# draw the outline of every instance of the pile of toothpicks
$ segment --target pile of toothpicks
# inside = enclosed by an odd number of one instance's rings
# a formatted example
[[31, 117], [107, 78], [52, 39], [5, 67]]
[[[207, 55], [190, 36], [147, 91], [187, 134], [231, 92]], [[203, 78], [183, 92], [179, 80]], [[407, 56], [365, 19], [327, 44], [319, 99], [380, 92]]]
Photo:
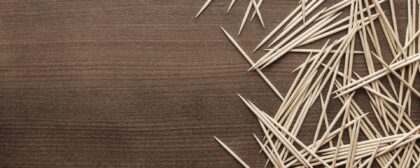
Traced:
[[[264, 135], [260, 138], [254, 134], [256, 140], [267, 159], [267, 164], [260, 166], [281, 168], [286, 167], [371, 167], [375, 165], [382, 167], [394, 167], [403, 168], [420, 167], [420, 149], [417, 141], [420, 137], [420, 126], [413, 122], [411, 113], [413, 107], [413, 101], [419, 101], [420, 94], [414, 85], [420, 69], [420, 0], [403, 0], [407, 5], [407, 26], [400, 31], [397, 19], [394, 0], [341, 0], [332, 5], [324, 3], [325, 0], [296, 0], [296, 8], [256, 45], [254, 51], [265, 49], [265, 53], [254, 62], [227, 29], [220, 28], [228, 39], [250, 65], [250, 71], [255, 71], [282, 102], [274, 115], [269, 115], [248, 99], [238, 94], [243, 103], [256, 117]], [[292, 52], [307, 53], [307, 57], [294, 70], [296, 76], [287, 93], [281, 93], [264, 73], [264, 69]], [[316, 102], [320, 102], [321, 108], [315, 134], [311, 144], [304, 144], [298, 135], [308, 113]], [[263, 0], [250, 0], [242, 19], [237, 36], [241, 33], [248, 19], [256, 21], [265, 29], [264, 11], [260, 10], [263, 5]], [[354, 97], [356, 92], [362, 92], [369, 97], [370, 109], [361, 108]], [[356, 56], [365, 62], [369, 74], [361, 75], [354, 70], [354, 60]], [[215, 136], [216, 141], [244, 167], [249, 167], [247, 163], [224, 143]], [[341, 102], [341, 109], [334, 112], [335, 116], [327, 116], [333, 98]], [[212, 0], [207, 0], [196, 15], [197, 19], [212, 4]], [[321, 48], [306, 48], [307, 44], [324, 41]], [[233, 9], [236, 1], [232, 0], [227, 6], [227, 13]], [[392, 60], [385, 61], [384, 54], [392, 55]], [[390, 10], [383, 10], [383, 5], [390, 5]], [[345, 134], [349, 135], [349, 140], [343, 140]], [[380, 35], [387, 40], [379, 41]], [[361, 47], [358, 51], [356, 45]]]

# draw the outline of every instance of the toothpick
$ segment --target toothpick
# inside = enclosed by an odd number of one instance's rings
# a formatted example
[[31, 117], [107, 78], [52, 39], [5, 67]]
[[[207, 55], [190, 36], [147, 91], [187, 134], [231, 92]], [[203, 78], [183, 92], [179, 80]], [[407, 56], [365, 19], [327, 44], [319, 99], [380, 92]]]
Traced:
[[305, 18], [306, 16], [306, 6], [305, 8], [306, 4], [306, 1], [308, 0], [300, 0], [302, 14], [302, 18], [304, 25], [306, 22]]
[[231, 0], [231, 2], [228, 8], [226, 13], [229, 13], [231, 9], [234, 5], [236, 1], [237, 0]]
[[195, 18], [198, 18], [203, 11], [209, 6], [212, 1], [213, 0], [207, 0], [200, 10], [196, 15]]
[[[295, 49], [290, 50], [290, 53], [316, 53], [323, 52], [319, 49], [308, 49], [300, 48], [302, 49], [297, 48]], [[364, 54], [364, 52], [362, 51], [354, 51], [354, 54]], [[334, 53], [339, 52], [338, 50], [331, 50], [330, 53]], [[265, 50], [269, 51], [273, 49], [265, 49]], [[313, 60], [313, 58], [310, 59]], [[298, 69], [300, 69], [299, 67]], [[296, 71], [295, 69], [294, 71]]]
[[[278, 166], [276, 161], [271, 154], [271, 152], [266, 149], [266, 148], [258, 138], [255, 134], [253, 134], [255, 139], [256, 139], [257, 143], [259, 144], [261, 148], [269, 159], [273, 165], [277, 168], [279, 168], [279, 166]], [[282, 167], [284, 167], [283, 165]]]
[[263, 20], [262, 17], [261, 13], [259, 9], [259, 5], [257, 4], [255, 0], [251, 0], [256, 12], [261, 24], [264, 29], [265, 27], [265, 25]]
[[243, 167], [248, 168], [250, 167], [236, 154], [226, 145], [220, 140], [215, 136], [214, 135], [215, 140], [228, 152], [229, 152]]
[[[255, 9], [250, 19], [250, 21], [252, 21], [254, 17], [255, 17], [257, 13]], [[259, 0], [257, 5], [258, 7], [259, 8], [260, 8], [263, 2], [263, 0]]]
[[250, 0], [249, 4], [243, 17], [238, 33], [239, 36], [240, 34], [241, 33], [247, 19], [253, 4], [253, 2], [254, 1]]

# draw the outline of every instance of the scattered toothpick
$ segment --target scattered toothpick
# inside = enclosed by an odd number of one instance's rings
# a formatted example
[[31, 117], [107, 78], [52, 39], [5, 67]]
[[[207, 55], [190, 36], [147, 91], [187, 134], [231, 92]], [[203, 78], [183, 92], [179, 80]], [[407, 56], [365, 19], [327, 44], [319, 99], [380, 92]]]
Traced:
[[198, 18], [203, 11], [211, 4], [212, 0], [207, 0], [205, 3], [196, 15], [195, 18]]
[[231, 2], [228, 8], [226, 13], [229, 13], [231, 9], [234, 5], [236, 1], [237, 0], [231, 0]]
[[236, 154], [226, 145], [219, 139], [215, 136], [214, 135], [214, 139], [228, 152], [229, 152], [243, 167], [248, 168], [250, 167]]

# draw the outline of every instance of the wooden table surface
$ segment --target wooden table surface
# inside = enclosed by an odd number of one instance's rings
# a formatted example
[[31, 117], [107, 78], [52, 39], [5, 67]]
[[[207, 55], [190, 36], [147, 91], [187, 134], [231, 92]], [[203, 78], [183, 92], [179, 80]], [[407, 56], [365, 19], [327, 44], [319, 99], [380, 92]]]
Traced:
[[[218, 136], [249, 164], [254, 167], [262, 167], [265, 162], [264, 156], [258, 153], [259, 149], [251, 133], [261, 134], [257, 120], [235, 94], [240, 93], [272, 115], [281, 103], [255, 72], [247, 72], [249, 65], [228, 41], [219, 28], [225, 27], [249, 53], [263, 37], [267, 34], [298, 4], [298, 0], [265, 1], [261, 9], [267, 28], [263, 30], [257, 20], [247, 23], [241, 36], [236, 36], [244, 12], [248, 2], [238, 1], [229, 15], [224, 14], [231, 1], [214, 1], [197, 21], [193, 17], [205, 2], [197, 0], [26, 0], [2, 0], [0, 7], [0, 167], [90, 167], [241, 167], [238, 163], [214, 141], [213, 136]], [[286, 93], [296, 74], [290, 72], [307, 56], [303, 54], [289, 54], [265, 71], [282, 94]], [[319, 116], [319, 106], [317, 103], [305, 121], [304, 127], [298, 136], [306, 143], [312, 142], [313, 132]], [[406, 22], [406, 0], [395, 0], [401, 24]], [[420, 120], [420, 100], [413, 97], [413, 119], [417, 125]], [[367, 97], [362, 95], [357, 100], [366, 111], [370, 111]], [[360, 71], [366, 70], [362, 56], [355, 60], [355, 67]], [[329, 112], [334, 113], [341, 105], [335, 99]], [[263, 52], [259, 52], [252, 55], [255, 61]], [[417, 80], [416, 89], [420, 86]]]

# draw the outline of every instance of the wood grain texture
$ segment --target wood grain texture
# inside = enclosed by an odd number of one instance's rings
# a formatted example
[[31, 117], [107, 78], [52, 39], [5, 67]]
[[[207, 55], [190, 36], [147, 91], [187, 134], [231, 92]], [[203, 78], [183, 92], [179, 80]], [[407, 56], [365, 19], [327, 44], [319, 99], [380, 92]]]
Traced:
[[[229, 32], [236, 33], [248, 2], [238, 1], [229, 15], [225, 14], [229, 1], [216, 1], [195, 21], [194, 16], [204, 2], [195, 0], [122, 0], [118, 1], [104, 0], [1, 0], [0, 8], [0, 167], [136, 167], [239, 167], [238, 163], [214, 141], [213, 136], [217, 136], [228, 145], [252, 167], [264, 166], [265, 160], [252, 136], [253, 132], [261, 135], [257, 121], [235, 94], [241, 93], [272, 114], [280, 102], [255, 72], [245, 72], [250, 67], [224, 36], [219, 27], [224, 26]], [[266, 1], [261, 9], [267, 28], [263, 31], [256, 19], [246, 25], [238, 41], [248, 52], [298, 4], [298, 0]], [[296, 75], [290, 72], [307, 56], [300, 54], [289, 54], [265, 71], [281, 93], [285, 94]], [[314, 107], [298, 136], [307, 143], [311, 142], [313, 131], [319, 117], [319, 104]], [[395, 0], [402, 26], [406, 19], [406, 0]], [[419, 125], [420, 100], [413, 97], [413, 120]], [[366, 70], [363, 58], [357, 58], [354, 66], [362, 71]], [[367, 97], [360, 96], [359, 100], [368, 111]], [[334, 99], [335, 104], [328, 111], [334, 112], [341, 105]], [[260, 56], [260, 52], [252, 56], [255, 60]], [[420, 85], [417, 80], [416, 89]]]

